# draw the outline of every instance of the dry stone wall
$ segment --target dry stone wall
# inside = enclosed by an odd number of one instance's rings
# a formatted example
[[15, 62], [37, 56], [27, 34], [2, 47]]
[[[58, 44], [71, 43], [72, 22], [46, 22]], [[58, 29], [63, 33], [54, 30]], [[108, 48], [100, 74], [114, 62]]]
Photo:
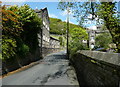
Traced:
[[80, 85], [80, 87], [120, 87], [120, 54], [118, 53], [111, 53], [91, 51], [78, 51], [71, 59], [71, 61], [73, 65], [75, 68], [77, 75]]

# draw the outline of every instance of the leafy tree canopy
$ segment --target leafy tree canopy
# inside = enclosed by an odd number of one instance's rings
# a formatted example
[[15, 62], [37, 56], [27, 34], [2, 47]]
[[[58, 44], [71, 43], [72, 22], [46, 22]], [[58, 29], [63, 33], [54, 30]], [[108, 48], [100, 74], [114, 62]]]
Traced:
[[38, 16], [37, 13], [35, 13], [33, 9], [31, 9], [28, 5], [24, 5], [19, 7], [17, 6], [3, 7], [2, 12], [3, 10], [3, 14], [2, 18], [7, 20], [3, 20], [3, 28], [2, 35], [3, 33], [2, 38], [3, 38], [2, 41], [2, 51], [3, 55], [2, 60], [5, 60], [13, 57], [17, 55], [18, 57], [19, 55], [19, 57], [23, 55], [24, 56], [26, 56], [26, 53], [30, 51], [31, 53], [35, 52], [35, 50], [38, 46], [38, 38], [37, 34], [38, 34], [41, 28], [41, 20]]
[[113, 43], [112, 42], [112, 38], [110, 34], [108, 33], [103, 33], [99, 35], [95, 38], [97, 48], [98, 47], [105, 48], [109, 48], [109, 44]]
[[[68, 8], [75, 14], [73, 15], [77, 18], [77, 22], [78, 20], [81, 26], [84, 22], [85, 22], [89, 20], [96, 20], [97, 18], [98, 22], [99, 22], [104, 24], [109, 31], [112, 37], [113, 42], [116, 44], [118, 50], [116, 51], [120, 52], [120, 29], [119, 31], [120, 27], [120, 17], [118, 16], [116, 16], [118, 11], [117, 10], [116, 5], [117, 7], [116, 2], [113, 1], [113, 0], [110, 2], [102, 2], [102, 0], [99, 0], [99, 2], [60, 2], [58, 6], [59, 6], [59, 9], [64, 10], [66, 10]], [[90, 15], [92, 15], [92, 18], [87, 17]], [[102, 20], [104, 21], [99, 21]]]
[[88, 39], [88, 35], [85, 29], [83, 28], [79, 28], [77, 27], [70, 30], [70, 35], [73, 40], [78, 40], [76, 41], [81, 40], [87, 40]]
[[82, 41], [84, 40], [88, 40], [88, 34], [84, 28], [78, 27], [80, 28], [77, 27], [70, 30], [70, 37], [69, 41], [70, 39], [69, 44], [69, 48], [71, 55], [71, 56], [76, 52], [79, 50], [84, 50], [88, 49], [87, 46], [88, 45], [83, 44]]

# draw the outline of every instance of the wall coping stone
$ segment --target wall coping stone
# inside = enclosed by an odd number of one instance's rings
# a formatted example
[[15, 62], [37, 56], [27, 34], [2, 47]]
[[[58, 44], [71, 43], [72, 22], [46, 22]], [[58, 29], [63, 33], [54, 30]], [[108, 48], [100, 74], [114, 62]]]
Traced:
[[80, 53], [89, 57], [95, 59], [102, 61], [103, 61], [116, 65], [120, 66], [120, 53], [116, 53], [106, 52], [95, 51], [85, 50], [80, 50], [76, 53]]

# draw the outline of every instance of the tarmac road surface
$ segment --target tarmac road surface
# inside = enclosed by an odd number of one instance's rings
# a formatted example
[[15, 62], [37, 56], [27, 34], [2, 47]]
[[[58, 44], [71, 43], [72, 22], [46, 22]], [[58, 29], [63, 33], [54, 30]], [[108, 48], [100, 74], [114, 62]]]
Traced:
[[47, 56], [41, 60], [40, 60], [39, 64], [36, 65], [23, 71], [16, 73], [12, 75], [6, 77], [2, 79], [2, 85], [77, 85], [77, 86], [79, 85], [77, 79], [74, 69], [72, 66], [69, 66], [69, 61], [70, 60], [66, 59], [66, 51], [62, 51], [60, 52], [51, 54]]

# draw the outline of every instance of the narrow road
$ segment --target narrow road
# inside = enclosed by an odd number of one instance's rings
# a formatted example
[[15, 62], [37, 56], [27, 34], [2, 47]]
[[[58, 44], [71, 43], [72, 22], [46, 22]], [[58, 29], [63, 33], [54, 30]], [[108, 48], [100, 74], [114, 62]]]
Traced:
[[44, 58], [45, 59], [40, 60], [40, 63], [30, 68], [20, 72], [14, 74], [9, 76], [2, 79], [2, 85], [78, 85], [78, 83], [74, 69], [72, 66], [69, 66], [69, 62], [66, 58], [65, 51], [62, 51], [58, 53], [54, 53], [49, 55]]

